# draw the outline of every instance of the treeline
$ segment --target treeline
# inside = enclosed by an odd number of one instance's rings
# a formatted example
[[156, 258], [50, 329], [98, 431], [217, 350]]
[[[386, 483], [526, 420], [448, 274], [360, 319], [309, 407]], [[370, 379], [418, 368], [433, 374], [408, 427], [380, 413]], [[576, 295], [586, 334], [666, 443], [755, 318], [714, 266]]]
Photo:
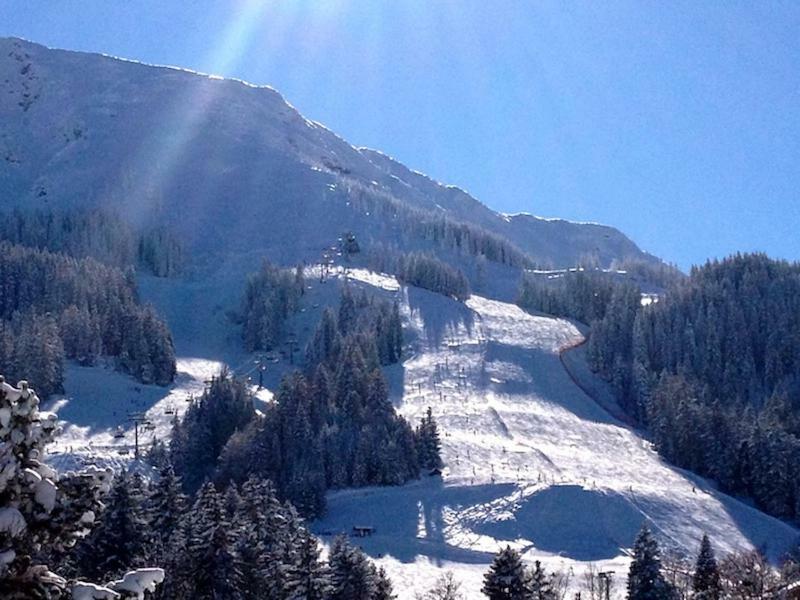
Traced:
[[18, 209], [0, 216], [0, 239], [15, 244], [63, 254], [75, 258], [92, 258], [102, 263], [124, 269], [138, 266], [159, 277], [170, 277], [179, 274], [184, 268], [186, 259], [182, 244], [168, 229], [162, 227], [147, 229], [139, 233], [117, 216], [102, 210], [46, 211], [22, 211]]
[[299, 309], [300, 300], [304, 293], [305, 285], [302, 267], [298, 266], [294, 272], [279, 268], [265, 260], [259, 271], [248, 278], [242, 302], [241, 315], [238, 319], [242, 325], [242, 335], [245, 349], [249, 351], [268, 351], [277, 347], [283, 340], [286, 319]]
[[132, 568], [155, 563], [166, 571], [163, 585], [150, 597], [156, 600], [188, 600], [222, 598], [226, 600], [276, 599], [341, 600], [356, 598], [367, 600], [388, 600], [394, 597], [390, 579], [359, 550], [342, 538], [335, 540], [327, 560], [321, 560], [319, 543], [305, 527], [294, 509], [280, 502], [270, 482], [252, 477], [239, 486], [232, 484], [217, 488], [210, 482], [202, 486], [193, 501], [182, 491], [181, 482], [170, 467], [162, 467], [158, 479], [149, 483], [137, 474], [120, 473], [104, 502], [105, 506], [91, 532], [66, 558], [61, 570], [70, 576], [103, 581], [117, 578]]
[[435, 212], [410, 207], [388, 194], [381, 194], [374, 189], [366, 190], [360, 182], [350, 180], [348, 199], [353, 207], [371, 215], [385, 217], [396, 224], [402, 234], [409, 240], [429, 242], [439, 248], [451, 250], [463, 255], [476, 257], [481, 256], [490, 261], [518, 268], [531, 268], [535, 265], [529, 256], [508, 240], [479, 226], [455, 220]]
[[139, 304], [132, 275], [89, 258], [79, 259], [2, 242], [0, 246], [0, 359], [10, 377], [22, 377], [25, 373], [43, 395], [61, 391], [63, 387], [63, 358], [73, 359], [90, 366], [101, 356], [113, 357], [118, 368], [143, 382], [165, 385], [173, 380], [175, 373], [175, 358], [171, 336], [166, 326], [150, 308]]
[[380, 366], [399, 360], [402, 349], [401, 326], [397, 307], [354, 297], [346, 287], [337, 314], [326, 309], [306, 351], [306, 372], [296, 372], [284, 378], [273, 402], [256, 416], [250, 396], [243, 383], [225, 376], [215, 380], [201, 398], [191, 404], [183, 420], [176, 423], [169, 454], [189, 493], [207, 480], [241, 483], [253, 475], [273, 481], [279, 498], [291, 501], [304, 516], [315, 516], [324, 512], [326, 490], [333, 488], [400, 484], [419, 476], [420, 470], [441, 467], [439, 432], [430, 414], [416, 431], [395, 411], [389, 399], [387, 383]]
[[139, 236], [137, 248], [138, 264], [157, 277], [175, 277], [184, 271], [187, 261], [183, 246], [178, 238], [168, 229], [164, 227], [159, 227], [147, 230]]
[[793, 519], [800, 517], [800, 266], [755, 255], [739, 255], [692, 270], [690, 277], [672, 288], [664, 300], [643, 308], [635, 294], [619, 294], [603, 318], [593, 324], [588, 353], [592, 368], [613, 383], [623, 408], [648, 429], [657, 448], [669, 461], [716, 480], [725, 491], [752, 497], [760, 508], [778, 517]]
[[600, 271], [587, 270], [561, 272], [551, 278], [545, 273], [525, 273], [522, 278], [517, 302], [525, 310], [550, 314], [555, 316], [572, 318], [585, 323], [590, 324], [602, 319], [612, 303], [615, 293], [619, 294], [623, 288], [635, 290], [631, 284], [627, 284], [617, 276]]
[[422, 288], [451, 297], [463, 302], [469, 298], [470, 294], [469, 282], [465, 275], [458, 269], [453, 267], [429, 254], [416, 252], [400, 256], [398, 261], [396, 274], [399, 280], [406, 284]]
[[[662, 263], [657, 264], [635, 259], [628, 259], [614, 262], [609, 270], [586, 266], [570, 270], [547, 272], [525, 272], [522, 277], [518, 297], [518, 304], [527, 310], [576, 319], [584, 323], [589, 324], [603, 319], [616, 295], [632, 297], [640, 292], [640, 288], [663, 290], [672, 289], [687, 278], [673, 266]], [[615, 308], [620, 308], [618, 297]]]
[[610, 266], [610, 271], [624, 271], [628, 279], [639, 285], [655, 286], [665, 290], [677, 285], [686, 277], [676, 266], [661, 262], [652, 262], [634, 258], [613, 260]]
[[[620, 586], [609, 573], [599, 572], [591, 563], [578, 583], [571, 581], [573, 571], [547, 573], [536, 560], [531, 568], [524, 563], [519, 552], [507, 546], [496, 555], [489, 570], [485, 575], [482, 593], [490, 600], [564, 600], [572, 589], [580, 590], [575, 596], [596, 600], [623, 596], [617, 590], [624, 585], [624, 597], [628, 600], [711, 600], [755, 598], [788, 598], [787, 587], [800, 581], [800, 563], [797, 556], [788, 556], [778, 570], [757, 550], [728, 555], [718, 561], [709, 537], [703, 536], [695, 559], [691, 562], [676, 558], [663, 556], [656, 539], [645, 523], [635, 540], [626, 581]], [[422, 600], [452, 600], [465, 597], [460, 593], [460, 583], [450, 574], [445, 574], [430, 592], [421, 596]]]

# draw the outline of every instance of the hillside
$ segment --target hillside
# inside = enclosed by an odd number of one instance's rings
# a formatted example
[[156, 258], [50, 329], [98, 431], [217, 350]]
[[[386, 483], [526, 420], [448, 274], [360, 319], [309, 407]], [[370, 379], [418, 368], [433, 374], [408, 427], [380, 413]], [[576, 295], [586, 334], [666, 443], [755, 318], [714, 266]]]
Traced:
[[[166, 277], [137, 273], [137, 297], [163, 315], [174, 341], [176, 377], [165, 387], [135, 381], [103, 361], [66, 364], [63, 393], [46, 402], [62, 421], [63, 433], [49, 462], [63, 471], [89, 462], [114, 467], [130, 466], [135, 446], [169, 438], [174, 421], [223, 368], [248, 381], [261, 415], [286, 404], [273, 402], [283, 376], [296, 369], [293, 349], [305, 349], [325, 308], [337, 306], [343, 285], [398, 304], [405, 337], [401, 363], [383, 367], [395, 411], [416, 424], [430, 406], [442, 433], [443, 471], [395, 487], [344, 489], [328, 486], [327, 515], [309, 524], [328, 549], [334, 535], [361, 526], [374, 527], [374, 535], [355, 541], [389, 573], [402, 600], [428, 588], [444, 568], [455, 572], [469, 598], [478, 598], [481, 578], [498, 550], [508, 544], [519, 550], [526, 561], [541, 560], [548, 570], [573, 571], [575, 591], [590, 564], [614, 572], [620, 593], [634, 536], [643, 522], [649, 521], [663, 549], [683, 557], [694, 556], [703, 532], [710, 536], [720, 554], [763, 547], [774, 561], [799, 538], [793, 527], [719, 491], [712, 482], [667, 464], [639, 431], [622, 422], [608, 385], [589, 371], [584, 349], [562, 353], [584, 342], [585, 328], [567, 319], [526, 312], [514, 304], [522, 269], [545, 282], [584, 272], [575, 265], [589, 259], [603, 278], [639, 281], [619, 263], [661, 264], [617, 230], [601, 225], [496, 213], [466, 192], [412, 170], [379, 151], [355, 147], [321, 125], [303, 117], [273, 89], [169, 67], [157, 67], [101, 55], [55, 50], [17, 39], [0, 39], [0, 212], [15, 208], [63, 211], [100, 208], [124, 219], [134, 235], [153, 227], [180, 240], [189, 268]], [[286, 317], [286, 337], [257, 355], [245, 352], [240, 327], [245, 274], [255, 272], [265, 256], [281, 266], [306, 262], [305, 279], [296, 278], [299, 309]], [[428, 251], [436, 257], [411, 256], [415, 264], [451, 263], [465, 272], [428, 268], [429, 274], [453, 273], [461, 291], [448, 297], [400, 281], [437, 289], [426, 280], [386, 274], [401, 253]], [[351, 258], [338, 241], [352, 231], [361, 250]], [[265, 366], [263, 390], [254, 385], [260, 366]], [[136, 432], [131, 417], [148, 423]], [[252, 412], [247, 394], [241, 402]]]
[[426, 247], [420, 236], [421, 223], [444, 217], [476, 226], [501, 237], [527, 254], [534, 263], [554, 267], [571, 266], [590, 255], [606, 266], [614, 259], [635, 258], [657, 263], [621, 233], [611, 227], [496, 213], [462, 190], [441, 184], [376, 151], [356, 148], [321, 125], [304, 118], [273, 89], [172, 68], [156, 67], [100, 55], [49, 49], [28, 41], [0, 39], [0, 205], [57, 209], [95, 207], [114, 210], [136, 225], [164, 224], [174, 230], [197, 255], [214, 256], [213, 267], [230, 260], [225, 268], [266, 255], [281, 263], [318, 259], [320, 250], [347, 230], [356, 233], [366, 251], [375, 243], [399, 249]]
[[[362, 270], [349, 271], [350, 286], [400, 302], [406, 339], [405, 362], [386, 369], [394, 403], [401, 414], [415, 422], [431, 406], [443, 432], [443, 478], [429, 477], [402, 487], [345, 490], [329, 494], [328, 515], [311, 527], [327, 543], [333, 534], [360, 525], [376, 527], [374, 536], [358, 541], [365, 551], [387, 569], [402, 600], [428, 587], [443, 569], [453, 570], [471, 598], [479, 598], [480, 579], [500, 545], [511, 544], [522, 551], [526, 560], [541, 559], [549, 569], [574, 569], [575, 585], [590, 563], [618, 572], [617, 591], [627, 568], [627, 552], [642, 521], [651, 520], [660, 543], [671, 552], [692, 556], [703, 532], [710, 534], [720, 553], [762, 546], [776, 559], [799, 535], [795, 529], [721, 493], [704, 479], [667, 465], [637, 433], [608, 414], [575, 384], [559, 362], [559, 350], [582, 339], [582, 332], [570, 321], [528, 314], [509, 304], [474, 295], [465, 305], [418, 288], [400, 286], [394, 278]], [[133, 433], [123, 420], [127, 410], [145, 411], [156, 426], [141, 437], [145, 443], [168, 434], [173, 410], [182, 411], [188, 394], [198, 394], [221, 363], [178, 352], [178, 379], [171, 389], [141, 386], [108, 371], [71, 368], [67, 376], [67, 395], [53, 406], [68, 423], [55, 464], [62, 468], [90, 459], [117, 464], [129, 460]], [[325, 284], [310, 282], [304, 311], [292, 318], [291, 327], [303, 344], [325, 304], [335, 303], [344, 275]], [[178, 350], [200, 344], [201, 336], [182, 337], [193, 317], [185, 312], [171, 312]], [[229, 339], [227, 360], [239, 375], [253, 374], [252, 360], [236, 352], [236, 339]], [[267, 369], [267, 388], [276, 390], [281, 375], [293, 367], [285, 359]], [[112, 437], [117, 424], [127, 427], [123, 440]], [[225, 340], [217, 340], [216, 352], [224, 356]], [[270, 401], [271, 392], [261, 390], [260, 401]], [[153, 286], [144, 286], [151, 298], [156, 298]], [[580, 367], [579, 355], [571, 360]]]

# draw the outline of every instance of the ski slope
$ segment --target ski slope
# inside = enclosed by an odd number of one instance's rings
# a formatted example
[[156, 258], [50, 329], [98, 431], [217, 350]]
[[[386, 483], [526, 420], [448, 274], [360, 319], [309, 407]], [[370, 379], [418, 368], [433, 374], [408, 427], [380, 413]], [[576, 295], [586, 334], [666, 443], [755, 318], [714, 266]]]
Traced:
[[[430, 406], [441, 428], [445, 466], [442, 476], [425, 477], [402, 487], [343, 490], [330, 493], [327, 516], [310, 525], [325, 543], [360, 524], [375, 527], [374, 536], [353, 539], [391, 575], [401, 600], [427, 589], [444, 570], [453, 570], [468, 598], [480, 598], [481, 580], [497, 549], [508, 544], [519, 549], [527, 560], [541, 560], [549, 570], [572, 570], [576, 586], [589, 563], [616, 572], [616, 590], [623, 590], [628, 560], [626, 553], [643, 521], [648, 520], [666, 551], [694, 555], [702, 533], [709, 533], [719, 553], [763, 545], [775, 559], [799, 536], [795, 529], [715, 490], [711, 483], [665, 464], [635, 431], [613, 417], [581, 389], [602, 390], [603, 383], [592, 379], [579, 350], [568, 355], [570, 371], [582, 381], [578, 387], [558, 357], [560, 350], [582, 341], [582, 331], [568, 320], [528, 314], [512, 304], [475, 296], [463, 304], [424, 290], [400, 286], [394, 278], [360, 269], [341, 269], [323, 284], [316, 269], [309, 268], [304, 308], [288, 323], [303, 348], [325, 306], [335, 305], [345, 278], [353, 288], [401, 302], [405, 337], [404, 362], [386, 370], [395, 407], [414, 424]], [[201, 393], [206, 381], [226, 363], [237, 375], [253, 375], [253, 358], [242, 353], [220, 306], [231, 307], [223, 296], [231, 287], [162, 281], [144, 281], [143, 296], [165, 314], [176, 337], [179, 376], [171, 387], [146, 386], [108, 369], [69, 366], [66, 380], [67, 394], [49, 404], [66, 423], [53, 460], [60, 469], [88, 461], [120, 466], [132, 460], [133, 429], [126, 417], [129, 412], [144, 412], [155, 427], [139, 440], [144, 444], [168, 437], [174, 410], [182, 414], [187, 396]], [[258, 401], [268, 402], [281, 377], [294, 367], [285, 359], [269, 367]], [[125, 437], [113, 437], [121, 424]]]
[[[716, 491], [710, 483], [665, 464], [637, 433], [609, 415], [574, 383], [559, 360], [559, 350], [583, 339], [579, 330], [571, 321], [527, 314], [514, 305], [473, 296], [465, 305], [416, 288], [403, 288], [402, 297], [409, 344], [403, 366], [390, 371], [397, 409], [415, 423], [430, 405], [443, 433], [443, 477], [424, 477], [422, 481], [399, 488], [374, 488], [331, 493], [328, 515], [312, 526], [326, 541], [336, 532], [350, 532], [354, 525], [374, 526], [374, 535], [356, 541], [389, 572], [401, 600], [428, 588], [443, 569], [455, 572], [469, 598], [480, 598], [481, 579], [497, 549], [508, 544], [520, 550], [526, 560], [541, 560], [549, 569], [573, 570], [576, 586], [588, 562], [618, 573], [617, 589], [622, 591], [628, 561], [626, 553], [643, 521], [649, 521], [666, 551], [693, 555], [705, 531], [721, 554], [762, 545], [777, 558], [799, 533], [785, 524]], [[392, 289], [395, 280], [357, 271], [350, 275], [383, 289]]]

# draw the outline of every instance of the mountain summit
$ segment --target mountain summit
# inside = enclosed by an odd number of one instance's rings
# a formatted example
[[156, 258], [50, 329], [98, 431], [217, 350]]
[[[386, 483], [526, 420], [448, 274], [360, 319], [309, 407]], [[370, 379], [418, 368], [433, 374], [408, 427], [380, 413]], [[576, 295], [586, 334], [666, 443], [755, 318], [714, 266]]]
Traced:
[[658, 262], [616, 229], [604, 226], [496, 213], [459, 188], [443, 185], [379, 152], [353, 146], [323, 126], [305, 118], [273, 89], [170, 67], [157, 67], [102, 55], [51, 49], [15, 38], [0, 39], [0, 192], [4, 208], [16, 206], [50, 208], [110, 208], [136, 225], [163, 224], [173, 229], [197, 255], [265, 255], [280, 262], [317, 258], [320, 250], [347, 230], [366, 242], [379, 240], [400, 250], [419, 249], [421, 225], [444, 218], [474, 226], [501, 238], [526, 255], [532, 265], [570, 267], [589, 257], [602, 266], [627, 258]]

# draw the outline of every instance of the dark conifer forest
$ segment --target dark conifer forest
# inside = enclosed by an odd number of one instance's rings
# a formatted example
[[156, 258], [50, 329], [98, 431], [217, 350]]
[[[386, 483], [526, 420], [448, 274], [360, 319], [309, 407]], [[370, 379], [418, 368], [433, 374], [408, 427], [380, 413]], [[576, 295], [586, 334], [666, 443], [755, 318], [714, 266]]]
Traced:
[[[371, 485], [397, 485], [420, 476], [420, 470], [441, 467], [439, 436], [433, 417], [429, 415], [417, 430], [395, 412], [381, 367], [395, 363], [402, 357], [402, 327], [397, 305], [353, 293], [345, 286], [336, 312], [327, 307], [306, 348], [304, 368], [284, 377], [273, 402], [258, 416], [254, 412], [252, 399], [243, 382], [221, 373], [202, 396], [191, 403], [183, 419], [175, 423], [170, 448], [171, 461], [183, 479], [185, 491], [193, 493], [208, 479], [224, 486], [230, 481], [241, 483], [251, 476], [272, 480], [279, 497], [290, 501], [304, 517], [323, 514], [327, 489]], [[301, 289], [292, 278], [280, 279], [277, 271], [261, 271], [286, 288]], [[252, 279], [248, 284], [248, 295], [253, 288]]]
[[58, 254], [3, 242], [0, 246], [0, 359], [9, 378], [27, 378], [44, 394], [61, 391], [63, 384], [63, 361], [66, 357], [84, 365], [93, 365], [100, 357], [111, 357], [117, 368], [146, 383], [169, 384], [175, 376], [175, 359], [171, 336], [166, 326], [153, 310], [139, 302], [132, 272], [105, 265], [90, 258], [77, 259]]
[[610, 382], [624, 411], [645, 428], [660, 453], [670, 461], [716, 481], [727, 492], [752, 498], [760, 508], [778, 517], [793, 519], [800, 517], [800, 265], [771, 259], [758, 253], [709, 262], [668, 287], [658, 302], [643, 306], [637, 286], [599, 274], [578, 273], [556, 288], [527, 279], [521, 288], [520, 303], [523, 307], [574, 318], [592, 325], [587, 354], [592, 368]]

